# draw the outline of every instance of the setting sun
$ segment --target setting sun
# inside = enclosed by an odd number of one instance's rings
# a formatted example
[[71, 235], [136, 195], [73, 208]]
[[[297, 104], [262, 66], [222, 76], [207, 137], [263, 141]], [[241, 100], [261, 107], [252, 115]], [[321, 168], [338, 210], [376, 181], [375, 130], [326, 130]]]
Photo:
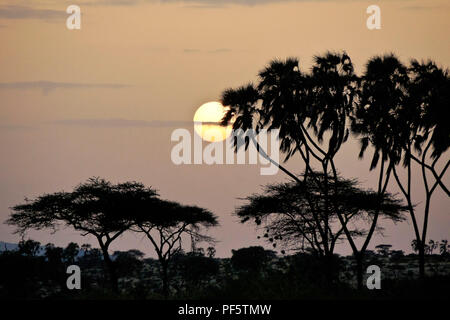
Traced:
[[217, 142], [225, 140], [229, 136], [231, 132], [231, 126], [224, 127], [219, 124], [225, 113], [226, 109], [221, 103], [217, 102], [208, 102], [199, 107], [195, 113], [194, 118], [194, 127], [195, 131], [203, 140], [211, 142]]

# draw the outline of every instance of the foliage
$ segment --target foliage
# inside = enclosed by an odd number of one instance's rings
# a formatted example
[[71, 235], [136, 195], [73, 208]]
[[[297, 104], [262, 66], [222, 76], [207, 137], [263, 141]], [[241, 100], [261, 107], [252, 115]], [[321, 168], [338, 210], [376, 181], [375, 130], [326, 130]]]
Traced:
[[[252, 219], [258, 227], [261, 223], [264, 227], [264, 236], [275, 248], [277, 243], [281, 243], [284, 248], [304, 251], [310, 249], [322, 256], [325, 248], [320, 230], [327, 229], [330, 252], [333, 252], [336, 244], [343, 236], [343, 229], [339, 222], [336, 210], [342, 213], [352, 237], [362, 236], [367, 233], [361, 226], [363, 222], [371, 220], [378, 209], [382, 216], [396, 222], [404, 220], [403, 213], [406, 209], [399, 200], [389, 194], [385, 194], [380, 204], [378, 194], [370, 190], [362, 190], [357, 180], [338, 178], [336, 187], [334, 180], [329, 182], [330, 190], [329, 197], [333, 199], [334, 206], [330, 201], [326, 201], [323, 189], [319, 188], [315, 182], [305, 179], [299, 182], [294, 181], [285, 183], [267, 185], [261, 195], [255, 194], [246, 198], [247, 202], [236, 210], [236, 215], [241, 218], [241, 223]], [[325, 175], [315, 174], [321, 180], [325, 179]], [[357, 228], [355, 222], [360, 222]]]

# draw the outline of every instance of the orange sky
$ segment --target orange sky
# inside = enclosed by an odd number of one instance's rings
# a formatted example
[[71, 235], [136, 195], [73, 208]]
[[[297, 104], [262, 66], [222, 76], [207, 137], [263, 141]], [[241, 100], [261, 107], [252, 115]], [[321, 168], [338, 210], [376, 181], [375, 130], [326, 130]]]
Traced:
[[[213, 233], [221, 241], [216, 245], [220, 256], [229, 256], [231, 249], [258, 243], [252, 228], [238, 224], [230, 214], [239, 201], [235, 199], [258, 191], [261, 184], [287, 179], [281, 173], [272, 177], [261, 177], [256, 166], [174, 166], [170, 159], [170, 135], [174, 127], [191, 120], [195, 111], [202, 103], [217, 99], [225, 88], [240, 85], [256, 79], [257, 72], [272, 58], [299, 57], [303, 68], [308, 69], [313, 55], [329, 50], [347, 50], [359, 71], [370, 56], [394, 51], [405, 63], [411, 58], [432, 58], [445, 67], [450, 66], [450, 4], [448, 0], [348, 1], [276, 1], [235, 0], [231, 1], [199, 0], [182, 1], [132, 0], [84, 0], [80, 1], [44, 0], [0, 0], [0, 169], [0, 221], [5, 220], [9, 212], [8, 208], [28, 197], [63, 189], [67, 190], [91, 176], [101, 176], [114, 181], [137, 180], [156, 187], [164, 198], [205, 206], [220, 216], [222, 227]], [[339, 167], [346, 177], [360, 177], [365, 187], [374, 187], [375, 176], [368, 172], [368, 162], [357, 160], [356, 145], [350, 142], [341, 153]], [[429, 236], [436, 240], [449, 237], [450, 221], [448, 214], [449, 199], [440, 191], [434, 195]], [[372, 245], [390, 241], [398, 249], [408, 249], [413, 236], [411, 224], [405, 223], [396, 226], [386, 225], [386, 239], [374, 238]], [[33, 237], [45, 243], [51, 241], [62, 246], [73, 240], [83, 242], [76, 232], [68, 230], [52, 235], [45, 232], [32, 233]], [[366, 28], [366, 8], [373, 3], [381, 6], [382, 30], [370, 31]], [[81, 30], [68, 30], [65, 25], [66, 9], [69, 4], [79, 4], [82, 14]], [[118, 249], [137, 248], [149, 253], [147, 241], [129, 234], [116, 244]], [[12, 228], [0, 224], [0, 241], [18, 242], [18, 236], [11, 234]], [[293, 170], [301, 170], [300, 161], [288, 163]], [[421, 184], [416, 184], [417, 192], [421, 191]]]

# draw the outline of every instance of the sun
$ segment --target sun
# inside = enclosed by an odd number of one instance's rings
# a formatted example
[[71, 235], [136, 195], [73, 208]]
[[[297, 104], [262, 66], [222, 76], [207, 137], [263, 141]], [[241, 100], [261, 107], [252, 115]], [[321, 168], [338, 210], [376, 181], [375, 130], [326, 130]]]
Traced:
[[204, 140], [210, 142], [218, 142], [227, 139], [230, 134], [232, 129], [230, 125], [228, 126], [222, 126], [219, 124], [223, 117], [227, 109], [219, 102], [209, 102], [200, 106], [195, 113], [194, 118], [194, 129], [197, 134]]

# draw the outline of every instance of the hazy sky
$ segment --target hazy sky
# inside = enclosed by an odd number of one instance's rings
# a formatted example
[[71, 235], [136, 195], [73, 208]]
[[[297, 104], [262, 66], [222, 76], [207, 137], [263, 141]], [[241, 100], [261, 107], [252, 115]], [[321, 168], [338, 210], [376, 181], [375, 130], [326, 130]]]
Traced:
[[[91, 176], [101, 176], [114, 182], [136, 180], [159, 189], [161, 197], [208, 208], [220, 217], [221, 227], [211, 233], [220, 241], [217, 245], [218, 255], [229, 257], [231, 249], [260, 243], [252, 227], [241, 225], [231, 214], [239, 202], [238, 198], [260, 191], [260, 186], [269, 182], [285, 181], [286, 177], [281, 172], [274, 176], [259, 176], [259, 167], [247, 165], [207, 165], [175, 166], [170, 160], [170, 151], [175, 144], [170, 141], [171, 131], [182, 126], [192, 130], [191, 120], [195, 111], [202, 103], [218, 99], [225, 88], [241, 85], [256, 79], [257, 72], [272, 58], [299, 57], [303, 69], [309, 68], [313, 55], [323, 53], [327, 50], [346, 50], [360, 72], [366, 60], [373, 55], [394, 52], [406, 63], [411, 58], [423, 59], [432, 58], [444, 67], [450, 66], [450, 4], [448, 0], [348, 1], [167, 0], [85, 0], [81, 1], [43, 0], [0, 0], [0, 221], [7, 219], [10, 206], [43, 193], [70, 189]], [[368, 172], [368, 158], [363, 161], [357, 159], [358, 144], [351, 142], [344, 147], [338, 159], [338, 167], [345, 177], [360, 177], [365, 187], [375, 187], [375, 176]], [[450, 237], [449, 200], [439, 189], [433, 196], [429, 237], [438, 240]], [[374, 237], [370, 247], [382, 243], [392, 243], [396, 249], [409, 250], [413, 238], [412, 225], [406, 222], [398, 225], [386, 224], [386, 238]], [[52, 235], [48, 231], [32, 232], [29, 236], [44, 243], [51, 242], [62, 246], [71, 241], [96, 243], [94, 238], [83, 238], [70, 228]], [[139, 236], [126, 235], [113, 245], [113, 249], [137, 248], [147, 253], [151, 252], [149, 242]], [[377, 3], [381, 8], [382, 30], [371, 31], [366, 28], [366, 7]], [[81, 30], [67, 30], [65, 9], [72, 3], [81, 6]], [[18, 242], [20, 236], [12, 234], [13, 228], [0, 224], [0, 241]], [[299, 173], [302, 169], [301, 162], [296, 158], [287, 165]], [[419, 180], [414, 186], [417, 195], [424, 192]]]

